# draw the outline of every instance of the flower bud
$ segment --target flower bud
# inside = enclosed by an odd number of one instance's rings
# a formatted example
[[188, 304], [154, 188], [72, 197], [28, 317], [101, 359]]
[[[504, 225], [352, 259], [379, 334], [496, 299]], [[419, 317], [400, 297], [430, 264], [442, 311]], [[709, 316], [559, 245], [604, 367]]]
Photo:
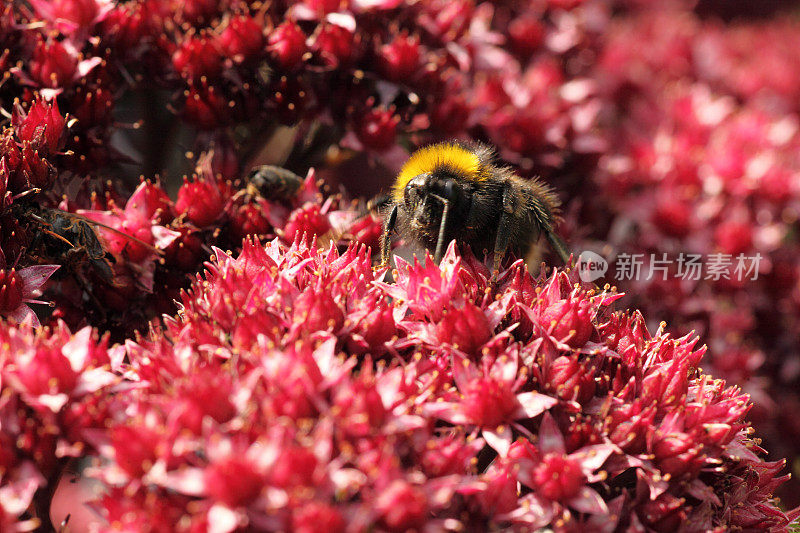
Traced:
[[231, 18], [218, 39], [219, 48], [225, 56], [230, 57], [240, 63], [247, 63], [258, 59], [265, 46], [265, 40], [261, 26], [252, 16], [239, 15]]
[[579, 490], [584, 486], [586, 479], [580, 465], [577, 461], [558, 453], [547, 453], [535, 468], [533, 474], [534, 485], [537, 493], [548, 499], [559, 502], [567, 501], [578, 494]]
[[574, 348], [580, 348], [587, 343], [594, 329], [591, 320], [588, 302], [571, 299], [566, 299], [552, 304], [545, 309], [541, 319], [543, 326], [549, 330], [552, 336]]
[[39, 41], [34, 49], [32, 58], [28, 66], [31, 77], [42, 87], [53, 88], [61, 88], [69, 85], [76, 75], [79, 61], [77, 57], [71, 54], [62, 42], [51, 39], [45, 41], [39, 37]]
[[320, 208], [318, 204], [307, 203], [307, 204], [293, 211], [290, 216], [284, 228], [284, 239], [288, 242], [293, 242], [298, 238], [305, 234], [307, 239], [311, 239], [314, 236], [323, 236], [332, 228], [327, 217], [320, 212]]
[[66, 121], [59, 111], [57, 101], [49, 103], [37, 97], [26, 113], [18, 104], [15, 108], [13, 116], [13, 123], [16, 129], [17, 137], [23, 142], [29, 142], [35, 149], [43, 149], [50, 153], [54, 153], [61, 148], [66, 128]]
[[374, 150], [381, 151], [386, 150], [395, 144], [397, 128], [400, 119], [393, 111], [380, 108], [373, 108], [366, 112], [359, 120], [355, 128], [356, 133], [360, 141], [367, 147]]
[[204, 479], [207, 493], [212, 498], [232, 508], [242, 507], [247, 505], [258, 497], [264, 485], [264, 476], [259, 474], [255, 466], [246, 458], [239, 456], [232, 456], [212, 462], [205, 470]]
[[406, 34], [401, 34], [396, 36], [392, 42], [381, 46], [379, 53], [379, 70], [386, 78], [392, 81], [406, 81], [416, 73], [420, 66], [421, 55], [419, 41], [418, 37], [410, 37]]
[[0, 269], [0, 314], [5, 315], [17, 309], [22, 304], [23, 294], [23, 280], [14, 269], [8, 270]]
[[299, 64], [303, 56], [307, 52], [306, 43], [306, 36], [296, 22], [288, 19], [276, 27], [269, 37], [268, 42], [268, 48], [272, 57], [280, 67], [286, 70], [290, 70]]
[[381, 524], [390, 532], [402, 532], [421, 528], [427, 522], [428, 510], [427, 498], [425, 494], [404, 480], [395, 480], [379, 494], [375, 502], [375, 510], [381, 517]]
[[190, 182], [187, 179], [179, 189], [175, 209], [176, 213], [185, 215], [189, 221], [201, 228], [208, 226], [218, 219], [223, 209], [223, 201], [218, 187], [214, 184], [200, 180]]
[[595, 388], [595, 383], [593, 372], [578, 361], [577, 357], [567, 356], [560, 356], [551, 363], [547, 381], [548, 388], [557, 394], [561, 399], [575, 401], [583, 404], [587, 402], [594, 396]]
[[203, 77], [212, 79], [218, 77], [222, 71], [223, 65], [223, 57], [215, 40], [206, 35], [187, 37], [172, 57], [172, 62], [175, 69], [186, 81], [198, 81]]
[[472, 303], [465, 303], [463, 307], [450, 310], [446, 312], [441, 321], [437, 326], [437, 336], [440, 342], [451, 345], [467, 354], [478, 355], [482, 346], [491, 338], [492, 332], [487, 319], [483, 311]]

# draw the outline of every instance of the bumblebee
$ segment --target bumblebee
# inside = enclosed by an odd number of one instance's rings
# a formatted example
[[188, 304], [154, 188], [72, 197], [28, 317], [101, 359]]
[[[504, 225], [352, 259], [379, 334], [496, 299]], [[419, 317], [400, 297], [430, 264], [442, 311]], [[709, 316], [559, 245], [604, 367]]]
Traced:
[[445, 142], [425, 147], [412, 154], [400, 171], [384, 209], [385, 221], [381, 250], [381, 264], [389, 264], [391, 234], [397, 230], [405, 239], [419, 243], [434, 254], [435, 261], [440, 263], [446, 244], [453, 240], [469, 245], [475, 253], [494, 251], [494, 273], [498, 272], [502, 260], [508, 251], [522, 257], [542, 234], [562, 259], [567, 263], [569, 255], [563, 242], [553, 231], [558, 218], [560, 202], [551, 189], [539, 180], [523, 180], [508, 168], [497, 164], [494, 149], [481, 143]]

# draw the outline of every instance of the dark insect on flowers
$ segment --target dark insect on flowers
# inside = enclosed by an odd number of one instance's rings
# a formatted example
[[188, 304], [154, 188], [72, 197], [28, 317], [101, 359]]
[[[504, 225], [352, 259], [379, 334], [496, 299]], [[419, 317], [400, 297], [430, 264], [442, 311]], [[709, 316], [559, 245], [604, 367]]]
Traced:
[[80, 269], [83, 265], [87, 265], [103, 280], [112, 285], [114, 275], [112, 267], [107, 257], [106, 252], [89, 221], [77, 215], [59, 210], [35, 206], [31, 206], [26, 209], [26, 218], [38, 226], [30, 249], [43, 260], [54, 261], [67, 266], [74, 270]]
[[251, 189], [250, 194], [257, 192], [262, 198], [287, 201], [292, 199], [296, 195], [303, 183], [303, 178], [291, 171], [281, 167], [270, 165], [263, 165], [253, 169], [249, 174], [247, 180], [247, 188]]
[[18, 216], [38, 226], [31, 248], [32, 252], [44, 261], [53, 262], [67, 266], [69, 270], [79, 273], [86, 267], [90, 268], [100, 279], [111, 285], [115, 285], [113, 268], [109, 259], [110, 255], [105, 249], [95, 231], [94, 226], [104, 227], [159, 253], [154, 247], [135, 237], [77, 214], [35, 205], [24, 206]]
[[494, 150], [489, 146], [477, 143], [446, 142], [425, 147], [414, 153], [401, 169], [386, 205], [381, 257], [383, 265], [389, 262], [391, 234], [397, 230], [404, 238], [418, 243], [434, 253], [435, 262], [440, 262], [446, 245], [452, 240], [468, 245], [477, 253], [494, 251], [494, 272], [499, 271], [502, 259], [508, 251], [522, 257], [542, 234], [564, 262], [568, 261], [569, 255], [563, 242], [553, 231], [557, 220], [560, 202], [548, 186], [537, 180], [524, 180], [507, 168], [496, 164]]

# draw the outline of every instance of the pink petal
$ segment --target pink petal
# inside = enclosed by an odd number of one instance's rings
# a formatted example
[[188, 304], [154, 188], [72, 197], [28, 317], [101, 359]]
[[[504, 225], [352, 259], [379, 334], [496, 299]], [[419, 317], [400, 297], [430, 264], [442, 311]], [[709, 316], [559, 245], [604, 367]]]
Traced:
[[[365, 11], [373, 9], [393, 9], [398, 6], [403, 2], [400, 0], [354, 0], [352, 4], [354, 9], [357, 11]], [[406, 153], [406, 160], [408, 157]]]
[[452, 368], [453, 378], [459, 390], [465, 390], [468, 386], [470, 382], [481, 377], [481, 372], [479, 368], [466, 357], [457, 353], [453, 353], [452, 358]]
[[69, 395], [62, 393], [57, 394], [44, 394], [34, 397], [29, 400], [29, 403], [45, 407], [54, 413], [59, 412], [69, 400]]
[[542, 420], [539, 432], [539, 449], [542, 454], [552, 453], [551, 452], [564, 454], [566, 451], [565, 442], [563, 436], [559, 430], [554, 419], [549, 413], [545, 413]]
[[33, 327], [38, 328], [42, 326], [38, 318], [31, 308], [26, 305], [21, 305], [6, 316], [20, 324], [25, 323], [27, 320]]
[[116, 375], [100, 368], [95, 368], [84, 372], [80, 375], [80, 379], [72, 394], [78, 396], [91, 393], [115, 383], [118, 379]]
[[55, 271], [59, 269], [59, 265], [41, 265], [24, 268], [18, 271], [18, 275], [24, 280], [23, 298], [28, 298], [41, 295], [40, 291], [42, 287]]
[[597, 492], [590, 488], [585, 486], [580, 489], [580, 493], [567, 502], [570, 507], [578, 511], [589, 514], [604, 514], [608, 513], [608, 509], [606, 503]]
[[62, 346], [61, 352], [70, 362], [71, 368], [76, 372], [82, 371], [86, 365], [89, 353], [89, 348], [91, 341], [92, 333], [92, 329], [88, 326], [75, 333], [71, 339]]
[[466, 481], [462, 476], [454, 474], [429, 480], [426, 484], [426, 491], [428, 494], [428, 499], [435, 507], [444, 506], [451, 502], [455, 490], [461, 486]]
[[648, 470], [640, 469], [636, 470], [637, 476], [637, 492], [644, 494], [648, 491], [651, 502], [655, 500], [665, 492], [669, 487], [669, 483], [655, 472]]
[[326, 21], [332, 24], [343, 28], [352, 32], [356, 32], [356, 22], [354, 18], [351, 14], [345, 13], [330, 13], [325, 17]]
[[87, 210], [80, 209], [75, 212], [91, 220], [105, 224], [112, 227], [116, 227], [120, 220], [119, 215], [112, 212], [113, 211]]
[[506, 457], [513, 441], [513, 434], [511, 428], [508, 426], [503, 427], [501, 432], [485, 429], [482, 431], [482, 435], [489, 446], [493, 449], [502, 457]]
[[49, 0], [29, 0], [31, 5], [39, 16], [44, 19], [51, 20], [54, 18], [53, 11], [54, 4]]
[[93, 57], [79, 62], [76, 72], [75, 79], [79, 79], [86, 76], [90, 72], [97, 66], [102, 63], [102, 59], [99, 57]]
[[533, 418], [544, 412], [559, 403], [557, 399], [546, 395], [535, 392], [529, 392], [525, 393], [517, 394], [517, 398], [527, 418]]
[[578, 460], [585, 475], [589, 475], [602, 466], [611, 454], [618, 450], [615, 445], [609, 444], [600, 444], [598, 445], [586, 446], [569, 455], [569, 457]]
[[500, 520], [508, 520], [513, 521], [519, 524], [525, 524], [531, 530], [537, 530], [549, 524], [555, 515], [555, 504], [541, 498], [535, 494], [531, 493], [519, 499], [519, 504], [516, 509], [506, 514], [495, 517]]
[[124, 210], [125, 218], [133, 218], [129, 215], [137, 215], [137, 218], [142, 219], [147, 218], [147, 214], [146, 209], [148, 205], [147, 198], [147, 183], [143, 180], [127, 200]]
[[705, 502], [709, 502], [716, 506], [722, 505], [721, 501], [713, 489], [698, 479], [695, 479], [688, 484], [687, 488], [687, 492], [699, 500]]
[[154, 483], [168, 489], [173, 490], [182, 494], [193, 496], [203, 496], [206, 490], [206, 486], [203, 469], [199, 468], [189, 467], [182, 468], [176, 471], [166, 472], [163, 471], [164, 466], [162, 462], [159, 466], [155, 466], [148, 474], [148, 479]]
[[296, 3], [292, 5], [286, 15], [296, 20], [317, 20], [317, 12], [309, 7], [303, 3]]
[[24, 462], [17, 470], [15, 475], [19, 479], [11, 482], [6, 478], [3, 479], [4, 483], [0, 490], [0, 509], [13, 516], [22, 514], [29, 506], [38, 487], [45, 485], [46, 481], [31, 462]]
[[470, 422], [460, 410], [459, 404], [451, 402], [437, 402], [435, 403], [421, 406], [424, 415], [436, 417], [456, 425], [465, 424]]
[[117, 372], [122, 372], [127, 369], [123, 366], [126, 353], [125, 346], [119, 344], [114, 346], [108, 350], [108, 354], [110, 361], [111, 365], [111, 369]]
[[159, 249], [165, 249], [182, 234], [176, 231], [171, 230], [163, 226], [153, 225], [151, 230], [154, 240], [155, 247]]
[[220, 504], [216, 504], [208, 510], [208, 529], [209, 533], [229, 533], [237, 528], [239, 524], [239, 518], [236, 512], [229, 508]]

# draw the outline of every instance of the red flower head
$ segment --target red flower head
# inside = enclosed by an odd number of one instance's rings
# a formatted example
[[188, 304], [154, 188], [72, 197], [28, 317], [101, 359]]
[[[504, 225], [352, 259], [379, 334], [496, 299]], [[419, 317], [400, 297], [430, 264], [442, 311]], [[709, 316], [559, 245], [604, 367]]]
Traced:
[[199, 84], [193, 84], [184, 92], [183, 113], [185, 118], [200, 128], [211, 130], [224, 126], [231, 120], [229, 103], [219, 91], [206, 80], [201, 79]]
[[375, 502], [375, 510], [379, 514], [381, 523], [388, 531], [397, 532], [407, 531], [411, 529], [420, 529], [427, 521], [429, 511], [427, 501], [427, 494], [403, 480], [396, 480], [379, 494]]
[[269, 232], [272, 228], [266, 213], [270, 210], [267, 203], [262, 201], [255, 201], [250, 203], [246, 203], [238, 207], [234, 207], [230, 222], [230, 227], [235, 240], [240, 241], [248, 235], [263, 235]]
[[172, 62], [175, 69], [183, 78], [190, 82], [198, 82], [203, 76], [212, 79], [218, 77], [222, 71], [223, 65], [223, 57], [216, 39], [208, 35], [199, 35], [186, 38], [172, 56]]
[[327, 234], [331, 228], [331, 224], [326, 215], [322, 213], [319, 205], [314, 203], [307, 203], [292, 212], [283, 230], [283, 238], [288, 242], [294, 242], [305, 234], [305, 238], [310, 240], [314, 236], [321, 237]]
[[184, 214], [189, 221], [199, 227], [205, 227], [210, 225], [218, 219], [223, 213], [224, 202], [219, 187], [213, 179], [199, 179], [194, 181], [185, 180], [178, 192], [175, 208], [177, 214]]
[[26, 113], [19, 105], [15, 106], [13, 121], [16, 130], [16, 134], [20, 141], [31, 143], [31, 146], [37, 149], [43, 149], [52, 154], [58, 151], [62, 147], [66, 129], [66, 119], [60, 114], [57, 102], [53, 100], [51, 104], [38, 97], [32, 104]]
[[147, 289], [152, 289], [152, 277], [159, 251], [168, 247], [181, 234], [163, 226], [161, 222], [171, 219], [171, 212], [168, 198], [161, 187], [143, 180], [128, 200], [122, 210], [112, 202], [110, 211], [90, 210], [79, 210], [78, 213], [112, 228], [99, 227], [98, 231], [106, 244], [106, 249], [117, 257], [120, 267], [124, 264], [136, 270], [140, 276], [137, 281]]
[[30, 75], [41, 87], [59, 88], [69, 84], [76, 76], [79, 62], [78, 58], [71, 53], [63, 43], [53, 40], [44, 41], [41, 38], [34, 52], [30, 67]]
[[113, 3], [108, 0], [67, 0], [63, 1], [41, 0], [31, 0], [31, 4], [34, 8], [38, 16], [50, 22], [62, 33], [74, 36], [77, 40], [88, 34], [95, 24], [103, 20], [113, 7]]
[[219, 47], [225, 56], [233, 58], [237, 63], [247, 63], [258, 59], [264, 50], [266, 42], [262, 30], [262, 25], [252, 17], [240, 15], [232, 17], [218, 38]]
[[356, 58], [360, 38], [356, 35], [356, 22], [350, 14], [329, 14], [324, 22], [319, 25], [312, 41], [312, 49], [319, 53], [325, 63], [332, 68], [351, 64]]
[[400, 34], [395, 37], [393, 41], [380, 47], [379, 52], [379, 68], [382, 74], [388, 79], [394, 81], [407, 81], [419, 70], [421, 62], [421, 54], [419, 40], [417, 37], [410, 37], [406, 34]]
[[246, 506], [257, 498], [264, 486], [265, 476], [258, 472], [258, 467], [248, 458], [237, 455], [231, 455], [226, 457], [220, 457], [213, 461], [205, 471], [204, 480], [208, 496], [217, 501], [221, 502], [231, 508]]
[[380, 151], [384, 151], [394, 146], [396, 138], [397, 127], [400, 119], [395, 114], [393, 110], [387, 109], [374, 108], [369, 110], [362, 116], [358, 120], [355, 130], [360, 141], [369, 149]]
[[290, 70], [299, 64], [303, 56], [307, 52], [306, 41], [306, 36], [296, 22], [288, 20], [280, 24], [270, 33], [268, 41], [270, 53], [279, 66], [286, 70]]
[[23, 81], [44, 88], [43, 94], [48, 93], [48, 97], [58, 94], [63, 88], [71, 86], [75, 81], [85, 76], [103, 61], [98, 57], [81, 59], [76, 50], [66, 43], [51, 38], [46, 41], [41, 37], [39, 36], [26, 72], [15, 67], [12, 71]]
[[320, 531], [324, 531], [332, 533], [344, 533], [346, 527], [346, 523], [342, 513], [333, 506], [318, 502], [313, 501], [304, 505], [294, 512], [292, 522], [292, 530], [298, 533], [316, 533]]

